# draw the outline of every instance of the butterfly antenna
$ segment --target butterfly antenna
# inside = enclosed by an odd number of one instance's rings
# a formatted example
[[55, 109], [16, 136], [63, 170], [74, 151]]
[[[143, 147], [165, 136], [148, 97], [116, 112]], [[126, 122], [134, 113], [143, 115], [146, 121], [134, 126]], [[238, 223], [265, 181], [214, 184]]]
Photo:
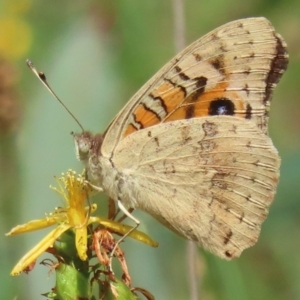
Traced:
[[39, 79], [48, 90], [58, 101], [66, 110], [80, 127], [82, 131], [85, 131], [83, 127], [78, 120], [74, 115], [67, 107], [59, 98], [54, 92], [48, 83], [45, 74], [42, 72], [38, 72], [31, 61], [27, 59], [26, 62], [27, 65], [31, 70]]

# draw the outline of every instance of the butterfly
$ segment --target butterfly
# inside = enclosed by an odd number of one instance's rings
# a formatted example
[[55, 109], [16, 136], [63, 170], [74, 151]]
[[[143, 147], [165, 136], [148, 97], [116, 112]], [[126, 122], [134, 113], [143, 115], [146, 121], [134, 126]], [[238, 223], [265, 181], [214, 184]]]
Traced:
[[190, 45], [171, 60], [140, 89], [117, 115], [103, 134], [93, 134], [85, 131], [74, 135], [77, 157], [84, 163], [90, 182], [118, 203], [122, 209], [137, 208], [147, 212], [168, 228], [186, 238], [197, 242], [204, 248], [222, 258], [229, 260], [240, 256], [243, 250], [254, 245], [258, 239], [262, 224], [268, 213], [268, 209], [274, 198], [279, 177], [280, 157], [269, 136], [267, 129], [272, 92], [288, 65], [288, 57], [286, 44], [267, 19], [260, 17], [237, 20], [226, 24], [212, 31]]

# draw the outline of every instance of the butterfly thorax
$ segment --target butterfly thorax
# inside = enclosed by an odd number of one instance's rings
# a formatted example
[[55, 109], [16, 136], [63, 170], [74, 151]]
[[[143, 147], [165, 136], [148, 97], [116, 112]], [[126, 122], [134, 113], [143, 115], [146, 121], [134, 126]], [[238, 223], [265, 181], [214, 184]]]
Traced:
[[103, 141], [103, 134], [98, 134], [94, 135], [89, 132], [83, 132], [80, 134], [74, 134], [75, 147], [76, 157], [83, 163], [86, 170], [88, 179], [93, 185], [107, 193], [108, 196], [115, 200], [119, 198], [118, 191], [121, 178], [119, 173], [113, 166], [111, 161], [108, 157], [104, 157], [101, 153], [101, 148]]

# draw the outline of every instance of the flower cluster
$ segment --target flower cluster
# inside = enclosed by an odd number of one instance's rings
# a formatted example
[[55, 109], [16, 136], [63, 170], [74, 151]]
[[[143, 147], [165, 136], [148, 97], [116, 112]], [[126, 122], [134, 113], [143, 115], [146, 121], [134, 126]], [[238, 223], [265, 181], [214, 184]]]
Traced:
[[[93, 191], [88, 183], [82, 175], [78, 175], [73, 171], [70, 170], [57, 180], [58, 188], [52, 188], [63, 197], [66, 206], [57, 208], [51, 213], [47, 214], [45, 218], [37, 220], [33, 220], [25, 224], [14, 227], [10, 232], [5, 235], [9, 236], [24, 233], [45, 228], [56, 224], [58, 226], [48, 234], [20, 260], [12, 270], [11, 275], [17, 275], [24, 271], [28, 270], [39, 256], [53, 247], [54, 244], [62, 234], [71, 229], [75, 234], [75, 244], [78, 256], [83, 261], [88, 259], [87, 253], [88, 247], [88, 226], [92, 223], [97, 223], [113, 232], [124, 235], [130, 231], [133, 227], [106, 218], [92, 215], [97, 209], [97, 205], [93, 204], [85, 205]], [[156, 247], [157, 243], [144, 233], [134, 230], [129, 235], [129, 236], [152, 246]]]

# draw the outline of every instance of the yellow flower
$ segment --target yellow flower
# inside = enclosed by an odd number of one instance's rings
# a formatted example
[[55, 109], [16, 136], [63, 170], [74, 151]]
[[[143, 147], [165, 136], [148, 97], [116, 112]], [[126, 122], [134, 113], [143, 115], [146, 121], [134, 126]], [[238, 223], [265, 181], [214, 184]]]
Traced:
[[[67, 174], [57, 180], [59, 188], [53, 188], [65, 199], [66, 207], [61, 208], [56, 208], [55, 211], [45, 217], [44, 219], [34, 220], [22, 225], [18, 225], [5, 235], [14, 235], [37, 230], [56, 224], [59, 225], [47, 235], [18, 262], [11, 272], [13, 276], [18, 275], [29, 266], [43, 253], [67, 230], [73, 229], [75, 233], [75, 245], [79, 256], [82, 261], [88, 258], [86, 253], [88, 243], [87, 230], [87, 226], [92, 223], [98, 223], [113, 231], [125, 235], [132, 227], [108, 219], [103, 217], [94, 217], [89, 215], [97, 210], [96, 204], [85, 206], [85, 203], [92, 191], [82, 175], [78, 175], [73, 171], [69, 170]], [[157, 243], [144, 233], [135, 230], [128, 235], [153, 247], [157, 247]]]

